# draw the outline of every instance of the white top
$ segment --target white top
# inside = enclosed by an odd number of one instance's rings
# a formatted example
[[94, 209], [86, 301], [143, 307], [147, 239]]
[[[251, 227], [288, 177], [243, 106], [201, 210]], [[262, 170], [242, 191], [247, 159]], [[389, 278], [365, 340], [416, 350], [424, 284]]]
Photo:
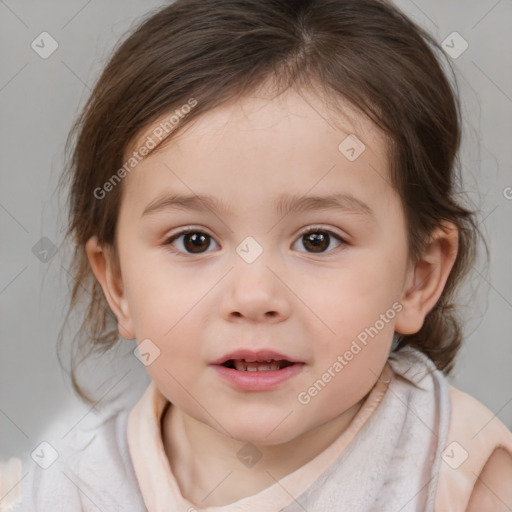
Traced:
[[[161, 434], [161, 417], [167, 401], [152, 382], [132, 410], [123, 410], [106, 418], [93, 415], [71, 434], [69, 441], [56, 460], [45, 470], [29, 457], [22, 464], [14, 458], [0, 467], [0, 510], [43, 512], [103, 511], [150, 512], [176, 511], [183, 512], [275, 512], [331, 511], [370, 512], [417, 512], [460, 512], [465, 510], [476, 476], [496, 446], [504, 446], [512, 455], [512, 434], [479, 402], [452, 387], [426, 356], [414, 349], [407, 347], [390, 358], [376, 384], [347, 429], [326, 449], [305, 465], [259, 493], [223, 507], [201, 508], [192, 504], [182, 496], [164, 450]], [[456, 438], [468, 452], [468, 459], [457, 468], [453, 467], [453, 459], [440, 457], [444, 449], [452, 454]], [[51, 459], [47, 448], [43, 448], [42, 461]]]

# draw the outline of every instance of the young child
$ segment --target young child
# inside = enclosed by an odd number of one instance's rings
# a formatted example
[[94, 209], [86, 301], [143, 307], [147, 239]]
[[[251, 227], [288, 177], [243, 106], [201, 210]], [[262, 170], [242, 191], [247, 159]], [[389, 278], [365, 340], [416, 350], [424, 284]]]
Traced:
[[[463, 335], [454, 304], [455, 292], [473, 263], [478, 232], [473, 213], [458, 202], [456, 163], [460, 140], [460, 111], [456, 92], [442, 69], [437, 42], [385, 0], [178, 0], [145, 20], [117, 49], [100, 78], [74, 130], [72, 161], [65, 177], [70, 181], [70, 236], [76, 246], [71, 310], [83, 295], [90, 301], [78, 342], [100, 354], [118, 342], [118, 337], [137, 340], [139, 357], [152, 381], [135, 406], [78, 426], [56, 460], [46, 470], [29, 459], [23, 467], [21, 511], [287, 511], [426, 511], [447, 512], [512, 510], [512, 434], [485, 406], [447, 383]], [[73, 375], [73, 385], [83, 398], [93, 404]]]

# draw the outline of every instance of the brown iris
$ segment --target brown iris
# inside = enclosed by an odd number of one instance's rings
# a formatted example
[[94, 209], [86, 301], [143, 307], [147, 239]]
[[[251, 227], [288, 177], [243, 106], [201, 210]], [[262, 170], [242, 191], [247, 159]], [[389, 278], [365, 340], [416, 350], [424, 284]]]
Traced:
[[183, 243], [187, 251], [193, 253], [197, 253], [204, 252], [210, 246], [209, 236], [205, 234], [197, 232], [189, 233], [183, 235]]
[[309, 250], [311, 247], [311, 252], [321, 252], [325, 250], [329, 247], [329, 234], [322, 232], [312, 232], [303, 236], [304, 246]]

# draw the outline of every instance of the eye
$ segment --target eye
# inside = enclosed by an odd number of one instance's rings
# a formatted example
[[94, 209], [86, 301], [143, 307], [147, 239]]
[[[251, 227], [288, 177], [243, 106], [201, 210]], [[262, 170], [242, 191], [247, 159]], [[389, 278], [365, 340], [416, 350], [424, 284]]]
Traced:
[[331, 250], [326, 252], [332, 252], [332, 248], [333, 241], [336, 241], [338, 245], [334, 248], [346, 243], [340, 236], [329, 230], [315, 227], [316, 228], [310, 228], [308, 231], [301, 233], [299, 240], [297, 242], [301, 241], [306, 249], [306, 251], [300, 251], [302, 252], [321, 253], [325, 252], [329, 247]]
[[176, 248], [175, 252], [183, 254], [200, 254], [206, 252], [214, 239], [208, 234], [196, 229], [187, 229], [174, 234], [165, 241], [163, 245], [171, 245]]

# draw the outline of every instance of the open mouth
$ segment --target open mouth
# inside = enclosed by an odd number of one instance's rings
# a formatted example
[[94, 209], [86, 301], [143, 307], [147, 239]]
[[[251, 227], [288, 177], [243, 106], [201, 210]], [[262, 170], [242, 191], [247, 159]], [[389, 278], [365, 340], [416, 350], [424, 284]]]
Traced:
[[287, 367], [296, 364], [289, 361], [283, 360], [277, 360], [255, 361], [248, 362], [243, 359], [230, 359], [223, 363], [222, 366], [240, 371], [273, 371], [280, 370]]

